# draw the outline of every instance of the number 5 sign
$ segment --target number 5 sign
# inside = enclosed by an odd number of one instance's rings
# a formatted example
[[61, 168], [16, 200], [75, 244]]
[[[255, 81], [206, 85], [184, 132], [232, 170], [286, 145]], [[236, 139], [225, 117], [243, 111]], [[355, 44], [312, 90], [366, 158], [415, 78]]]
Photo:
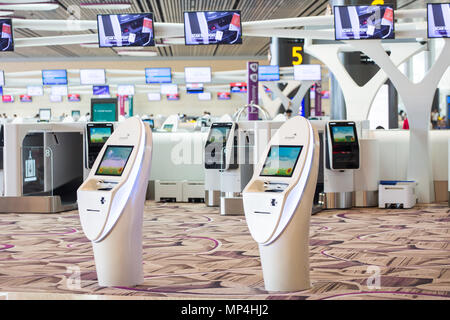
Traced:
[[293, 65], [298, 65], [302, 64], [303, 58], [301, 52], [303, 49], [303, 48], [299, 46], [295, 46], [293, 47], [292, 48], [292, 58], [294, 59], [292, 62]]

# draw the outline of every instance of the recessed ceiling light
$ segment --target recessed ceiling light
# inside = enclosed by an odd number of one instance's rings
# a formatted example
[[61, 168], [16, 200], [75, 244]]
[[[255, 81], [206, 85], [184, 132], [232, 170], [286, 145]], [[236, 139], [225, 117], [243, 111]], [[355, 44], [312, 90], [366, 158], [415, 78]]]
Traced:
[[50, 11], [59, 8], [59, 4], [58, 3], [54, 1], [40, 2], [27, 2], [23, 1], [25, 2], [4, 3], [6, 2], [0, 3], [0, 9], [3, 10], [7, 10], [38, 11]]
[[129, 56], [144, 57], [148, 57], [157, 56], [158, 54], [157, 52], [151, 51], [118, 51], [117, 54], [122, 55]]
[[80, 7], [89, 9], [98, 10], [125, 10], [130, 8], [131, 7], [131, 3], [127, 2], [114, 2], [110, 3], [96, 2], [82, 2], [84, 3], [80, 3]]
[[0, 16], [5, 16], [14, 14], [14, 11], [2, 10], [0, 10]]

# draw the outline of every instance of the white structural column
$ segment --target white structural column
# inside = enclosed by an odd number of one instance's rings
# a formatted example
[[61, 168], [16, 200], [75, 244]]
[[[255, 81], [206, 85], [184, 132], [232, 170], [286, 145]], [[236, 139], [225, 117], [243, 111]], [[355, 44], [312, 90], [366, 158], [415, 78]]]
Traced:
[[[374, 99], [380, 88], [386, 81], [389, 78], [381, 68], [374, 77], [363, 86], [358, 85], [349, 74], [339, 58], [339, 53], [348, 50], [348, 46], [340, 44], [322, 44], [312, 45], [309, 38], [305, 43], [305, 52], [315, 57], [323, 62], [332, 72], [338, 81], [343, 93], [346, 105], [347, 120], [367, 120], [370, 109]], [[388, 47], [391, 52], [391, 57], [394, 65], [398, 66], [410, 57], [425, 49], [426, 48], [418, 43], [393, 43]], [[350, 45], [363, 42], [360, 40], [347, 43]]]
[[407, 172], [408, 179], [418, 182], [417, 191], [418, 199], [420, 203], [429, 203], [434, 201], [434, 190], [432, 168], [429, 139], [429, 127], [431, 111], [431, 106], [435, 92], [440, 80], [450, 64], [450, 39], [444, 39], [445, 44], [440, 54], [421, 82], [415, 83], [411, 82], [396, 66], [394, 61], [387, 55], [380, 41], [368, 40], [352, 42], [352, 46], [361, 51], [374, 60], [378, 65], [389, 77], [396, 88], [404, 103], [407, 113], [410, 130], [409, 157]]

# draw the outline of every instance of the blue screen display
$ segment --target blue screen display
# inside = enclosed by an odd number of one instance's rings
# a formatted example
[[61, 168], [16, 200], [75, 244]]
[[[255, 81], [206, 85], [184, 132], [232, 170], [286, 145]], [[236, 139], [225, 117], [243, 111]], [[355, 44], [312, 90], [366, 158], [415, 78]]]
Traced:
[[109, 86], [107, 85], [105, 86], [93, 86], [93, 95], [108, 95], [110, 94], [109, 90]]
[[67, 72], [66, 70], [44, 70], [43, 69], [42, 74], [43, 85], [68, 85]]
[[146, 82], [147, 84], [156, 83], [170, 83], [172, 82], [171, 75], [171, 68], [146, 68], [145, 71], [145, 76]]
[[260, 81], [279, 81], [280, 79], [279, 66], [277, 65], [269, 65], [267, 66], [259, 66], [258, 74], [259, 80]]

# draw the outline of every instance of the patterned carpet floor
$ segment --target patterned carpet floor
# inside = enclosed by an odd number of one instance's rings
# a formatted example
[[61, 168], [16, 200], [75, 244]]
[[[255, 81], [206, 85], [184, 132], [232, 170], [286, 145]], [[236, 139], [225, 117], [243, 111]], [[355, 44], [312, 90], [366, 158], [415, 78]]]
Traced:
[[[371, 208], [333, 211], [327, 210], [312, 216], [310, 232], [310, 258], [312, 287], [306, 291], [278, 293], [265, 291], [257, 246], [249, 234], [244, 216], [220, 216], [217, 208], [207, 208], [204, 204], [158, 203], [147, 201], [144, 218], [144, 267], [145, 283], [134, 288], [114, 287], [98, 287], [91, 243], [85, 237], [76, 211], [57, 214], [0, 214], [0, 292], [15, 292], [49, 294], [100, 295], [129, 298], [174, 299], [450, 299], [450, 211], [446, 204], [418, 206], [413, 209], [397, 209], [382, 210]], [[373, 277], [377, 272], [380, 276], [377, 289]], [[79, 270], [81, 284], [76, 287], [76, 275]]]

